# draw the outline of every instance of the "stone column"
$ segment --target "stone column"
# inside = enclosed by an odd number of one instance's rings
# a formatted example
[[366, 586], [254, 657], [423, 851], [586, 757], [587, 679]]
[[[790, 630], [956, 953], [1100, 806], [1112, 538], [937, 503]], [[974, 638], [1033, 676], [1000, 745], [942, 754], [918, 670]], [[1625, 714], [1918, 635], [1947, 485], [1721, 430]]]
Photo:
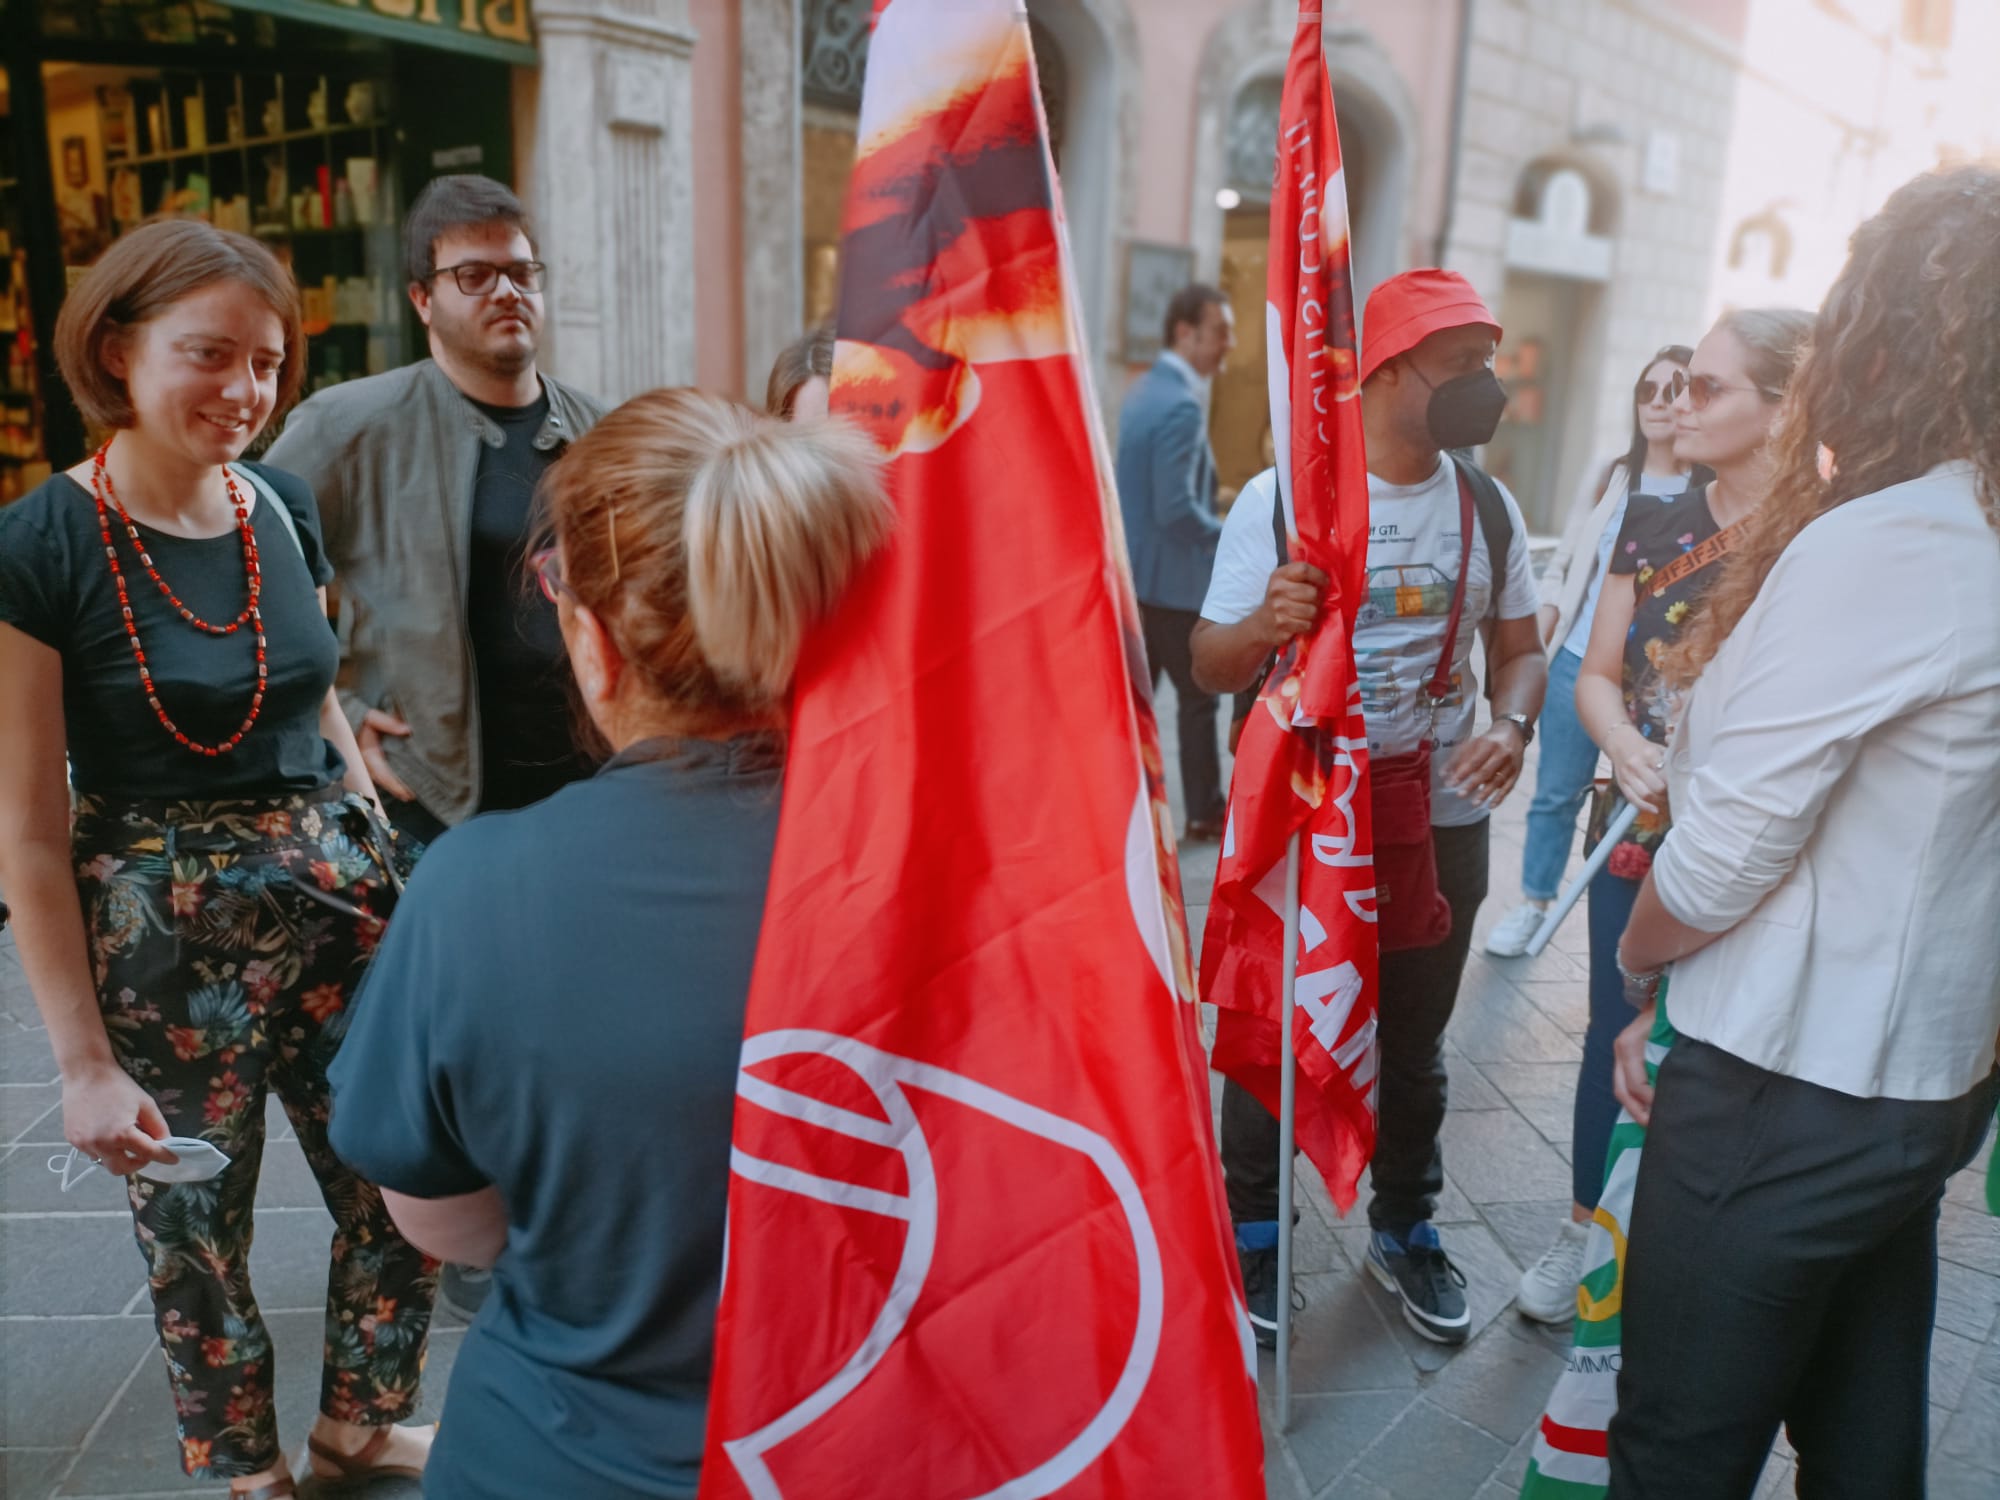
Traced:
[[560, 378], [612, 404], [655, 386], [692, 383], [696, 366], [693, 206], [691, 59], [695, 42], [684, 0], [539, 0], [535, 12], [542, 61], [534, 133], [531, 207], [551, 276], [545, 356]]
[[801, 71], [801, 0], [740, 0], [740, 40], [744, 377], [750, 400], [761, 400], [768, 370], [780, 350], [800, 334], [804, 310]]

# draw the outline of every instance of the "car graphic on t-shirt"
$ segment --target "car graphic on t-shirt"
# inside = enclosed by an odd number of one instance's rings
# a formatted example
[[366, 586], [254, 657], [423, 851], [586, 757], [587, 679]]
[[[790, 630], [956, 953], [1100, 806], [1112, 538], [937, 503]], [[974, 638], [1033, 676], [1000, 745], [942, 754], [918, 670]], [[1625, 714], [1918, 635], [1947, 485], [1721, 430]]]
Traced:
[[1453, 580], [1432, 564], [1402, 564], [1374, 568], [1369, 571], [1366, 599], [1357, 612], [1356, 625], [1362, 626], [1393, 618], [1444, 616], [1449, 613], [1453, 592]]

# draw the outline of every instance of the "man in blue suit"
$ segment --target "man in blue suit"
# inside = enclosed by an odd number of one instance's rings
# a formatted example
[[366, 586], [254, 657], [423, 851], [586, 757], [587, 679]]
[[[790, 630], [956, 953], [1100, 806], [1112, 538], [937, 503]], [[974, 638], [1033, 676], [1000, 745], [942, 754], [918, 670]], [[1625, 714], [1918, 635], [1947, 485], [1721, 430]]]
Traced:
[[1216, 697], [1195, 686], [1189, 642], [1210, 580], [1221, 523], [1216, 504], [1216, 465], [1206, 431], [1206, 390], [1235, 345], [1234, 315], [1221, 290], [1197, 282], [1177, 293], [1168, 306], [1162, 354], [1127, 394], [1120, 420], [1116, 476], [1153, 683], [1163, 670], [1174, 683], [1178, 701], [1178, 740], [1188, 839], [1220, 839], [1226, 806], [1217, 744]]

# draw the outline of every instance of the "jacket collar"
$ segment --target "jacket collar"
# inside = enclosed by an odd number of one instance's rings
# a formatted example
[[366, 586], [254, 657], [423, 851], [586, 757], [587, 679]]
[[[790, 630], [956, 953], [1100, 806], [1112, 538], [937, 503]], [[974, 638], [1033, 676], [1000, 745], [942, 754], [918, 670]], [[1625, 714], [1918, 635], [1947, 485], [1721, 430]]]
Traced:
[[1205, 396], [1210, 384], [1201, 377], [1191, 364], [1172, 350], [1162, 350], [1156, 361], [1156, 367], [1169, 372], [1184, 382], [1195, 395]]
[[[570, 392], [550, 376], [539, 373], [538, 379], [548, 400], [548, 412], [533, 441], [534, 448], [544, 451], [563, 446], [582, 434], [588, 427], [587, 415]], [[432, 386], [436, 395], [454, 397], [457, 408], [463, 412], [467, 425], [486, 446], [497, 449], [505, 445], [505, 437], [500, 427], [469, 397], [459, 390], [433, 358], [422, 362], [424, 377]]]

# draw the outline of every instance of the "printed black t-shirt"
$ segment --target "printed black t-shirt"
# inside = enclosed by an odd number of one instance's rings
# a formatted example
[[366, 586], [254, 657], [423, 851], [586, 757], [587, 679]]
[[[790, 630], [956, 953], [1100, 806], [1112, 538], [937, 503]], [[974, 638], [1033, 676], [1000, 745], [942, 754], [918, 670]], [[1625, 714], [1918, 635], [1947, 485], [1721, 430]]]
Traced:
[[502, 446], [482, 445], [475, 481], [467, 601], [467, 625], [476, 669], [481, 733], [481, 811], [502, 810], [531, 805], [590, 772], [590, 763], [575, 747], [568, 685], [569, 668], [556, 612], [525, 568], [527, 547], [538, 518], [534, 506], [536, 488], [559, 449], [538, 449], [533, 442], [546, 420], [550, 404], [545, 391], [535, 403], [518, 409], [474, 403], [501, 428]]
[[[343, 777], [344, 762], [320, 732], [320, 712], [338, 665], [338, 645], [314, 590], [332, 581], [312, 492], [298, 476], [261, 465], [240, 465], [259, 474], [278, 495], [295, 523], [297, 545], [267, 501], [256, 495], [251, 517], [263, 578], [260, 604], [267, 638], [268, 689], [257, 722], [234, 751], [211, 758], [176, 743], [148, 703], [126, 633], [91, 493], [67, 475], [57, 474], [0, 512], [0, 619], [61, 654], [66, 742], [74, 785], [79, 792], [132, 798], [205, 799], [314, 791]], [[255, 684], [256, 646], [247, 621], [233, 636], [209, 636], [182, 620], [154, 583], [113, 511], [112, 534], [143, 648], [164, 710], [190, 738], [213, 746], [233, 735], [248, 711]], [[217, 625], [235, 619], [246, 603], [245, 565], [239, 532], [201, 539], [175, 537], [138, 523], [140, 536], [159, 573], [195, 614]]]
[[764, 734], [722, 742], [658, 742], [620, 754], [594, 776], [524, 810], [480, 815], [441, 836], [419, 864], [351, 1011], [350, 1028], [332, 1068], [331, 1145], [365, 1179], [406, 1195], [436, 1199], [496, 1188], [507, 1210], [508, 1238], [488, 1297], [459, 1352], [424, 1487], [431, 1500], [628, 1500], [696, 1495], [722, 1262], [736, 1068], [778, 817], [782, 740]]
[[1655, 592], [1648, 587], [1655, 574], [1718, 533], [1719, 528], [1708, 506], [1706, 486], [1696, 486], [1669, 502], [1641, 492], [1632, 496], [1607, 569], [1612, 576], [1629, 576], [1640, 593], [1623, 653], [1622, 680], [1627, 714], [1647, 739], [1663, 745], [1674, 716], [1672, 695], [1660, 676], [1664, 652], [1677, 641], [1688, 616], [1720, 573], [1714, 562]]

